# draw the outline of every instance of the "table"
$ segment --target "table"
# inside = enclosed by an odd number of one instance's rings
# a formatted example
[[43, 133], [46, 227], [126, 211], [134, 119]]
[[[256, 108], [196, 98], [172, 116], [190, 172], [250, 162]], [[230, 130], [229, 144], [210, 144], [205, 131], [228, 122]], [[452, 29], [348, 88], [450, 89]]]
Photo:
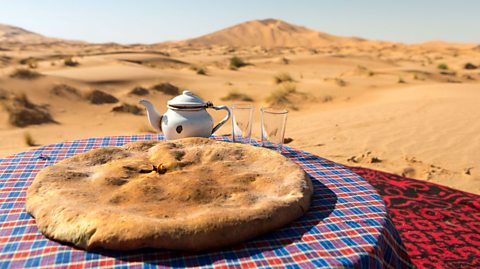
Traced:
[[[365, 180], [341, 165], [311, 154], [285, 146], [282, 154], [297, 163], [311, 176], [314, 187], [314, 194], [310, 210], [303, 217], [280, 229], [241, 244], [220, 250], [198, 253], [192, 253], [162, 250], [145, 250], [130, 252], [120, 252], [106, 251], [86, 252], [45, 238], [36, 227], [34, 219], [24, 209], [26, 191], [37, 173], [42, 169], [68, 157], [99, 147], [112, 146], [120, 146], [129, 142], [143, 140], [164, 139], [161, 135], [142, 135], [92, 138], [44, 146], [35, 150], [17, 154], [0, 160], [0, 268], [22, 268], [26, 267], [45, 268], [59, 267], [76, 268], [106, 267], [127, 268], [174, 267], [197, 266], [212, 268], [279, 268], [352, 268], [409, 268], [413, 267], [399, 236], [387, 213], [385, 205], [381, 198]], [[229, 137], [215, 136], [211, 138], [229, 142]]]

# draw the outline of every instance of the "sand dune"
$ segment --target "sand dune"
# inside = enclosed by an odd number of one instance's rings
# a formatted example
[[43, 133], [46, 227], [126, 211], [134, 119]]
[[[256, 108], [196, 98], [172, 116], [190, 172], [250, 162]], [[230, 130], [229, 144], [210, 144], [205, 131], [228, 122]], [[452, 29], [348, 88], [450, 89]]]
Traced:
[[[480, 122], [477, 120], [480, 116], [479, 102], [480, 92], [477, 84], [462, 85], [458, 84], [432, 84], [413, 86], [370, 93], [367, 101], [348, 107], [338, 105], [324, 111], [312, 111], [290, 121], [290, 136], [303, 138], [295, 140], [294, 145], [334, 160], [351, 165], [362, 165], [426, 180], [431, 180], [472, 192], [480, 193], [480, 173], [478, 165], [480, 161]], [[372, 158], [379, 158], [380, 163], [372, 162]]]
[[42, 35], [26, 30], [22, 28], [4, 24], [0, 24], [0, 43], [11, 43], [34, 44], [58, 42], [65, 42], [65, 40], [46, 37]]
[[269, 19], [263, 20], [256, 20], [243, 23], [209, 34], [196, 38], [190, 39], [177, 43], [172, 43], [181, 46], [185, 45], [194, 47], [211, 46], [213, 45], [218, 46], [244, 47], [249, 46], [251, 47], [258, 46], [266, 48], [283, 47], [320, 47], [330, 45], [344, 45], [348, 44], [352, 45], [367, 41], [357, 38], [349, 38], [336, 36], [312, 30], [302, 26], [293, 25], [280, 20]]
[[107, 84], [124, 83], [138, 80], [159, 78], [159, 73], [145, 68], [130, 65], [112, 64], [109, 65], [105, 65], [85, 67], [81, 67], [69, 69], [63, 69], [44, 72], [44, 74], [71, 79], [88, 83]]
[[[226, 96], [240, 96], [256, 105], [254, 136], [259, 137], [259, 108], [267, 104], [266, 99], [285, 85], [273, 79], [280, 74], [292, 78], [288, 87], [293, 87], [295, 95], [286, 98], [292, 108], [289, 114], [286, 136], [293, 140], [290, 145], [348, 165], [360, 165], [443, 184], [471, 192], [480, 193], [480, 108], [480, 52], [475, 45], [435, 42], [413, 45], [339, 37], [318, 32], [277, 20], [250, 21], [201, 37], [184, 41], [151, 45], [87, 44], [60, 42], [35, 44], [27, 42], [0, 42], [0, 48], [6, 48], [0, 54], [0, 151], [0, 157], [30, 149], [23, 136], [27, 132], [40, 145], [76, 139], [109, 135], [125, 135], [150, 131], [145, 115], [136, 115], [134, 107], [143, 97], [151, 100], [162, 113], [166, 110], [166, 102], [173, 97], [154, 85], [169, 83], [181, 89], [189, 89], [203, 98], [218, 104], [233, 104], [241, 101], [233, 99], [222, 101]], [[3, 97], [2, 92], [19, 96], [23, 94], [39, 109], [47, 109], [55, 123], [17, 127], [10, 125], [8, 108], [11, 99]], [[93, 104], [89, 96], [95, 90], [110, 95], [119, 102]], [[35, 78], [10, 77], [19, 67], [41, 75]], [[239, 57], [248, 64], [235, 70], [230, 69], [230, 59], [233, 55]], [[230, 125], [225, 125], [216, 134], [230, 134]], [[217, 122], [224, 116], [222, 112], [210, 111]], [[69, 58], [77, 64], [72, 65], [64, 64]]]

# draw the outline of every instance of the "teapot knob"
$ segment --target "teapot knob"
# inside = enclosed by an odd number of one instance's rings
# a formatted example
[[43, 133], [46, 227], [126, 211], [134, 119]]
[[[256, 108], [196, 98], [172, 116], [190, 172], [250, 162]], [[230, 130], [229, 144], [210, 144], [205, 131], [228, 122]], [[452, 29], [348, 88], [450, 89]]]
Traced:
[[193, 93], [192, 92], [188, 90], [185, 90], [181, 93], [184, 95], [194, 96], [193, 95]]

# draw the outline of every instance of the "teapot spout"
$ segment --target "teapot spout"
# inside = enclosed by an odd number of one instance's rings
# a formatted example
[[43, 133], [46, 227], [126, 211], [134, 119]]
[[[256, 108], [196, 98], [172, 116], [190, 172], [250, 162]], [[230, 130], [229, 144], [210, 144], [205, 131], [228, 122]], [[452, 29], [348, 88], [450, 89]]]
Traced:
[[161, 122], [163, 115], [158, 112], [150, 101], [146, 100], [141, 100], [139, 103], [145, 107], [147, 112], [148, 119], [150, 124], [156, 131], [161, 132], [162, 132], [161, 123]]

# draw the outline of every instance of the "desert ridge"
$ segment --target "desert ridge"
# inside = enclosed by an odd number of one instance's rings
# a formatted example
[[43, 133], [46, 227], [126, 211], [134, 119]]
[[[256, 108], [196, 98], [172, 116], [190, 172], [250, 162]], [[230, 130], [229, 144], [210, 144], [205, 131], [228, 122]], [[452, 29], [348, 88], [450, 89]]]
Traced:
[[218, 46], [243, 47], [254, 47], [259, 46], [267, 49], [283, 47], [287, 48], [296, 47], [305, 47], [309, 48], [322, 47], [333, 45], [352, 45], [368, 41], [357, 38], [349, 38], [336, 36], [320, 32], [301, 26], [293, 25], [281, 20], [269, 19], [244, 22], [213, 33], [172, 44], [183, 46], [199, 47]]
[[[470, 192], [480, 193], [480, 134], [479, 111], [480, 50], [477, 44], [457, 44], [438, 41], [410, 45], [392, 42], [335, 36], [277, 20], [268, 19], [247, 22], [196, 38], [148, 45], [94, 44], [56, 40], [52, 42], [38, 40], [27, 31], [8, 40], [8, 27], [0, 28], [0, 156], [7, 156], [36, 146], [82, 138], [152, 132], [139, 101], [144, 98], [152, 101], [160, 113], [166, 112], [166, 102], [186, 89], [215, 104], [252, 103], [256, 107], [253, 136], [259, 139], [259, 108], [263, 106], [286, 107], [289, 111], [286, 137], [291, 138], [289, 145], [344, 164], [369, 167], [406, 176], [435, 182]], [[231, 134], [231, 124], [226, 124], [216, 134]], [[211, 111], [216, 123], [224, 116], [222, 112]]]

